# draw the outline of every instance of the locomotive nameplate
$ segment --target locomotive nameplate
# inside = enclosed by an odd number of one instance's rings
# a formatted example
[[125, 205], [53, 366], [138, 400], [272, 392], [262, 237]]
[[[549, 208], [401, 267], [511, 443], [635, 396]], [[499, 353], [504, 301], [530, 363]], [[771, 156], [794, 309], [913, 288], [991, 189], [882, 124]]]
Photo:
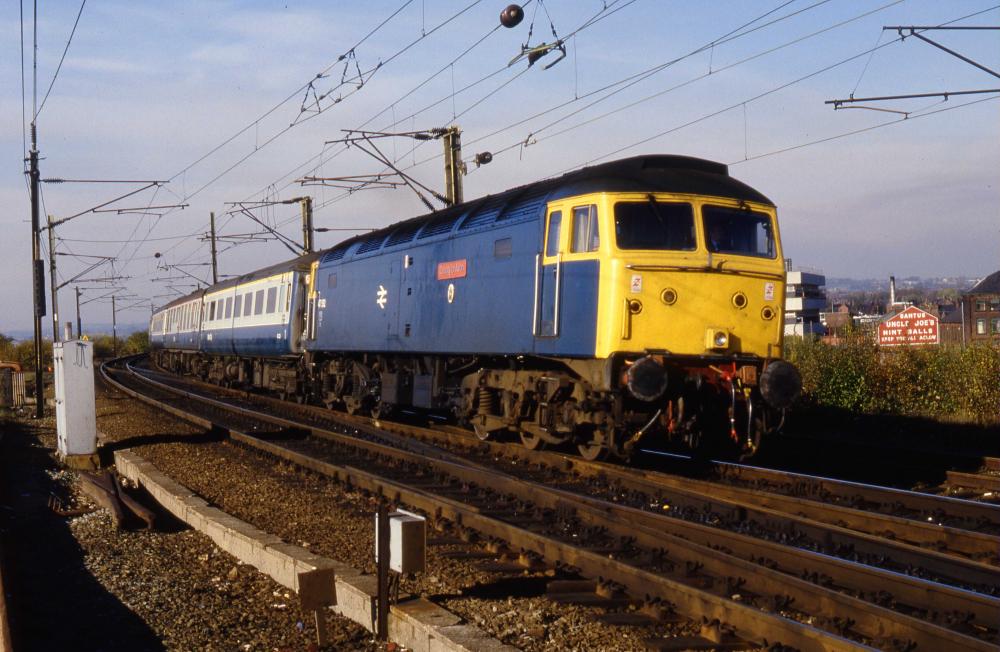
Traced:
[[447, 280], [467, 277], [467, 260], [465, 259], [450, 261], [438, 263], [436, 276], [437, 280]]

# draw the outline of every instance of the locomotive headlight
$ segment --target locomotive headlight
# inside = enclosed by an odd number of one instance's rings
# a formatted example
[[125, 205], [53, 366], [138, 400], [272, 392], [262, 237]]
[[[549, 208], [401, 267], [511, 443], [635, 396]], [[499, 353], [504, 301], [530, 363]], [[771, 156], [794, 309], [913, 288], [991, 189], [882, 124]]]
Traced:
[[729, 345], [729, 334], [726, 330], [711, 328], [706, 331], [706, 348], [711, 349], [726, 349]]

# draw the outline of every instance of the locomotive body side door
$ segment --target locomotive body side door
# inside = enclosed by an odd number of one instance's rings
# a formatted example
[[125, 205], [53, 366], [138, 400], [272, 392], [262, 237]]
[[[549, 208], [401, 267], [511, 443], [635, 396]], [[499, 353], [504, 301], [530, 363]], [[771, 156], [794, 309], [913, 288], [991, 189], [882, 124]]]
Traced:
[[533, 319], [533, 336], [541, 338], [553, 338], [559, 336], [559, 309], [561, 300], [560, 293], [562, 265], [563, 211], [557, 208], [549, 210], [545, 225], [542, 252], [536, 256], [535, 267], [535, 301]]

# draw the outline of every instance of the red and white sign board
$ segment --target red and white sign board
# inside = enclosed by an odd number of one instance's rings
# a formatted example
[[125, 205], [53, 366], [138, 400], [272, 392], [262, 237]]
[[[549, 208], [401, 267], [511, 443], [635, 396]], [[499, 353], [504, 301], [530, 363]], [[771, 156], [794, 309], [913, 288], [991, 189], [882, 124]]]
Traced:
[[940, 340], [938, 317], [916, 307], [912, 306], [878, 324], [878, 345], [885, 346], [939, 344]]

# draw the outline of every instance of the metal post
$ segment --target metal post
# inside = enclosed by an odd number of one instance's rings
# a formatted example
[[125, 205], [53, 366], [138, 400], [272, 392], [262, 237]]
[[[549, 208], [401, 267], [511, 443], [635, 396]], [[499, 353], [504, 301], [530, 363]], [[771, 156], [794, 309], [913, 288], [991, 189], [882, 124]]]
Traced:
[[376, 636], [377, 640], [388, 641], [389, 582], [390, 558], [390, 533], [388, 511], [388, 504], [383, 497], [379, 503], [377, 525], [378, 543], [377, 578], [377, 615]]
[[314, 244], [313, 240], [314, 236], [312, 206], [312, 198], [307, 196], [300, 199], [301, 204], [303, 231], [303, 253], [311, 253], [314, 248]]
[[443, 135], [444, 156], [446, 181], [446, 196], [452, 206], [463, 202], [461, 136], [461, 130], [457, 125], [453, 125], [447, 129]]
[[50, 269], [50, 288], [52, 312], [53, 338], [53, 342], [60, 341], [59, 328], [58, 305], [58, 294], [55, 251], [55, 240], [53, 224], [53, 219], [51, 215], [47, 215], [47, 222], [49, 249]]
[[112, 308], [113, 316], [112, 314], [113, 336], [113, 357], [117, 357], [117, 342], [116, 319], [116, 299], [115, 295], [111, 295], [112, 304]]
[[75, 286], [76, 304], [77, 337], [78, 339], [82, 338], [82, 328], [80, 308], [80, 296], [81, 294], [79, 286]]
[[42, 356], [42, 318], [46, 311], [45, 296], [44, 264], [40, 257], [39, 198], [39, 179], [37, 139], [36, 124], [31, 122], [31, 148], [29, 152], [29, 165], [32, 241], [34, 322], [35, 366], [35, 391], [36, 405], [35, 416], [40, 420], [44, 415], [44, 388]]
[[215, 215], [214, 212], [210, 212], [210, 233], [211, 255], [212, 274], [213, 284], [218, 284], [217, 252], [216, 245]]

